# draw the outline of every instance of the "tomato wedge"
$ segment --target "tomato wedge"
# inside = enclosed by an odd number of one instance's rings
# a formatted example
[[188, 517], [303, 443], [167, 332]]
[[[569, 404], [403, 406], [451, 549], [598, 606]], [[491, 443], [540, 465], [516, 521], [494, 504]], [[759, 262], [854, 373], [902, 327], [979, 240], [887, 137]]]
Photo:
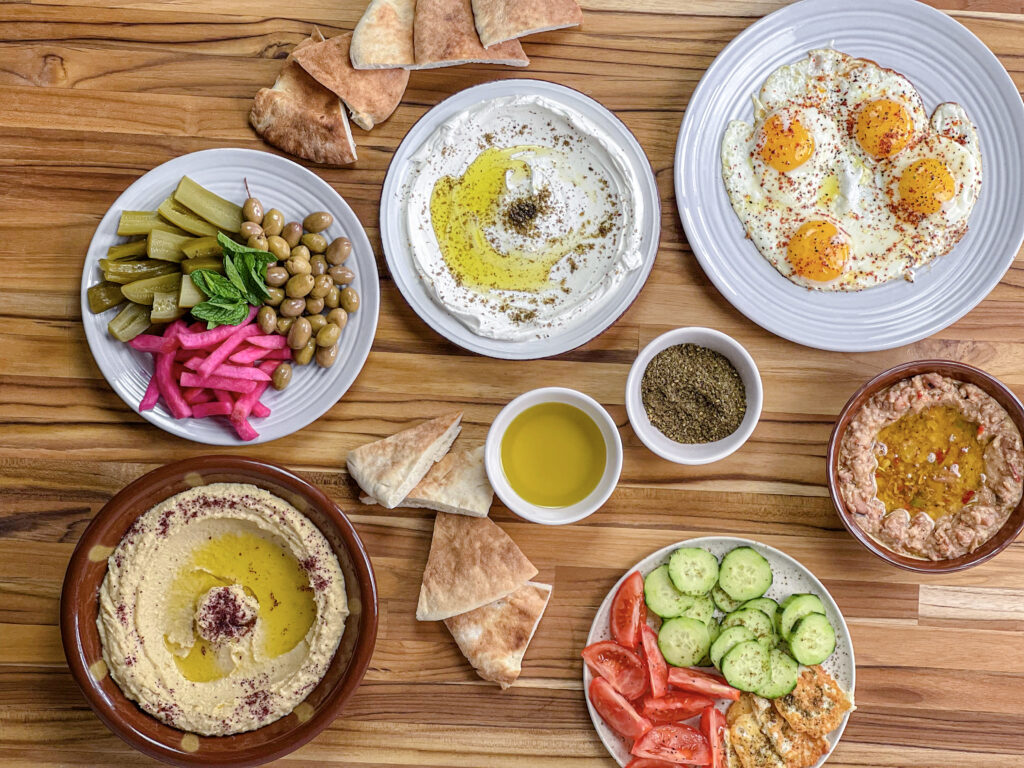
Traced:
[[731, 700], [738, 700], [741, 692], [737, 689], [730, 686], [720, 677], [700, 672], [689, 668], [674, 667], [669, 670], [668, 677], [668, 683], [684, 690], [702, 694], [714, 698], [725, 698]]
[[610, 630], [613, 639], [621, 645], [630, 649], [636, 649], [640, 642], [640, 628], [646, 621], [646, 605], [644, 599], [644, 581], [639, 571], [634, 571], [625, 580], [616, 592], [611, 605], [610, 616]]
[[583, 658], [593, 674], [606, 679], [613, 688], [628, 699], [632, 700], [640, 697], [646, 689], [646, 677], [640, 657], [632, 651], [612, 641], [602, 641], [583, 648], [582, 654]]
[[725, 748], [723, 734], [726, 723], [725, 715], [712, 705], [702, 711], [700, 719], [700, 730], [708, 742], [711, 750], [711, 757], [710, 768], [726, 768]]
[[664, 696], [668, 690], [668, 670], [667, 665], [658, 645], [657, 635], [650, 626], [645, 623], [641, 625], [641, 643], [649, 678], [652, 697], [656, 698]]
[[624, 768], [677, 768], [678, 764], [662, 760], [647, 758], [633, 758]]
[[589, 697], [592, 704], [602, 718], [611, 728], [624, 737], [631, 739], [639, 739], [650, 730], [652, 725], [647, 719], [638, 714], [629, 702], [620, 694], [602, 677], [596, 677], [592, 680], [589, 690]]
[[661, 697], [646, 697], [642, 700], [639, 709], [642, 714], [653, 723], [658, 724], [674, 723], [691, 718], [701, 713], [708, 707], [713, 707], [714, 703], [712, 699], [702, 695], [681, 691], [672, 691]]
[[684, 724], [656, 725], [634, 744], [631, 753], [636, 756], [669, 761], [671, 763], [693, 765], [709, 765], [711, 760], [711, 751], [707, 741], [697, 729]]

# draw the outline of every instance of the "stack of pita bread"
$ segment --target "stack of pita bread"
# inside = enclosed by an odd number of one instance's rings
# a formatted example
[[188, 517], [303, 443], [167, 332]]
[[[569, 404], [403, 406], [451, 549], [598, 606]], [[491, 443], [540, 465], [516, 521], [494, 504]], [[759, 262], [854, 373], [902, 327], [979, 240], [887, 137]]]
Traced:
[[359, 499], [368, 504], [380, 504], [388, 508], [411, 507], [437, 510], [429, 556], [423, 577], [417, 610], [418, 621], [444, 621], [460, 649], [482, 678], [507, 688], [519, 677], [523, 658], [550, 598], [551, 586], [531, 581], [539, 573], [511, 538], [487, 516], [494, 496], [484, 468], [483, 448], [448, 452], [459, 432], [462, 412], [441, 416], [349, 452], [347, 459], [348, 471], [365, 493]]
[[354, 31], [325, 40], [316, 28], [312, 36], [295, 47], [273, 87], [259, 90], [249, 117], [254, 129], [268, 142], [285, 151], [314, 162], [335, 165], [352, 164], [357, 158], [356, 146], [342, 102], [347, 106], [356, 125], [368, 131], [388, 118], [397, 107], [406, 89], [410, 70], [478, 63], [526, 66], [530, 63], [517, 39], [526, 35], [582, 24], [582, 13], [576, 0], [372, 0]]

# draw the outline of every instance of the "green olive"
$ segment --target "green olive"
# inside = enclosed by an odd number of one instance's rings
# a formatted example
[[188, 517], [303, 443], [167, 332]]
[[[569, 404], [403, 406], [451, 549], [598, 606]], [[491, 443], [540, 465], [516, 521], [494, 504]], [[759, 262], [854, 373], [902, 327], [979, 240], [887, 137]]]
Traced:
[[344, 266], [333, 266], [327, 271], [335, 284], [339, 285], [349, 285], [355, 278], [355, 276], [351, 269]]
[[287, 343], [290, 348], [294, 350], [300, 349], [305, 346], [310, 339], [312, 334], [311, 326], [308, 320], [304, 317], [297, 317], [291, 326], [288, 332]]
[[317, 233], [307, 233], [302, 236], [301, 243], [307, 246], [310, 251], [314, 253], [323, 253], [326, 249], [328, 245], [326, 238], [322, 235]]
[[305, 300], [306, 304], [306, 314], [316, 314], [321, 312], [324, 308], [324, 299], [310, 296], [307, 296]]
[[279, 209], [271, 209], [265, 213], [262, 221], [262, 225], [264, 232], [268, 237], [271, 235], [280, 235], [284, 225], [284, 215]]
[[326, 251], [325, 255], [330, 264], [336, 266], [342, 264], [347, 260], [351, 253], [352, 247], [351, 241], [345, 237], [339, 237], [330, 243]]
[[312, 233], [319, 233], [330, 227], [333, 222], [333, 216], [328, 212], [321, 211], [312, 213], [305, 217], [302, 223], [305, 230]]
[[322, 298], [326, 296], [334, 284], [330, 276], [325, 274], [321, 274], [313, 278], [313, 286], [309, 294], [316, 298]]
[[262, 221], [264, 214], [263, 208], [261, 203], [257, 198], [249, 197], [245, 201], [242, 207], [242, 215], [246, 222], [250, 222], [258, 224]]
[[287, 362], [282, 362], [273, 370], [271, 381], [273, 387], [277, 390], [282, 390], [287, 387], [291, 380], [293, 370], [291, 364]]
[[311, 270], [310, 262], [308, 260], [299, 258], [293, 256], [285, 262], [285, 270], [292, 275], [306, 275], [310, 274]]
[[336, 344], [328, 347], [320, 346], [316, 348], [315, 354], [316, 360], [319, 366], [325, 368], [331, 367], [337, 359], [338, 353], [338, 348]]
[[347, 312], [339, 307], [331, 310], [326, 316], [326, 322], [337, 325], [340, 329], [344, 329], [347, 323], [348, 317]]
[[331, 309], [339, 307], [340, 301], [340, 291], [336, 284], [324, 298], [325, 306]]
[[290, 276], [288, 270], [284, 267], [276, 265], [267, 268], [265, 281], [268, 286], [278, 287], [284, 285]]
[[265, 301], [265, 304], [273, 307], [277, 307], [283, 302], [286, 297], [283, 289], [279, 287], [268, 287], [268, 297]]
[[340, 305], [346, 312], [350, 314], [358, 310], [359, 306], [359, 297], [357, 292], [351, 287], [345, 287], [340, 294]]
[[303, 298], [308, 295], [314, 286], [314, 278], [308, 274], [299, 274], [291, 277], [285, 285], [285, 293], [290, 298]]
[[294, 248], [299, 244], [303, 231], [302, 225], [298, 222], [288, 222], [283, 228], [280, 236], [287, 242], [290, 248]]
[[302, 315], [305, 309], [305, 300], [298, 298], [287, 298], [281, 304], [279, 310], [280, 314], [286, 317], [294, 318]]
[[239, 234], [248, 240], [249, 238], [261, 236], [264, 234], [260, 224], [250, 220], [246, 220], [240, 225]]
[[326, 260], [323, 255], [317, 254], [310, 259], [311, 273], [315, 276], [322, 275], [327, 273], [328, 265]]
[[[315, 313], [307, 317], [310, 323], [313, 334], [318, 333], [320, 329], [328, 323], [327, 319], [323, 314]], [[307, 310], [308, 308], [308, 301], [307, 303]]]
[[267, 238], [268, 244], [268, 250], [280, 261], [287, 260], [290, 256], [291, 249], [286, 241], [278, 235], [272, 235]]
[[340, 338], [341, 330], [338, 326], [332, 323], [328, 323], [316, 333], [316, 342], [319, 347], [335, 346]]
[[247, 241], [247, 246], [258, 250], [267, 251], [267, 238], [262, 234], [256, 237], [250, 237]]
[[310, 260], [311, 256], [309, 249], [304, 245], [292, 246], [291, 257], [302, 259], [308, 261]]
[[276, 328], [277, 313], [273, 307], [265, 305], [258, 310], [257, 317], [257, 323], [264, 334], [273, 334]]
[[295, 319], [294, 317], [279, 317], [277, 321], [276, 328], [278, 334], [286, 335], [288, 332]]
[[302, 348], [293, 352], [293, 358], [295, 362], [301, 365], [307, 365], [312, 361], [313, 357], [317, 350], [315, 342], [311, 337], [307, 344]]

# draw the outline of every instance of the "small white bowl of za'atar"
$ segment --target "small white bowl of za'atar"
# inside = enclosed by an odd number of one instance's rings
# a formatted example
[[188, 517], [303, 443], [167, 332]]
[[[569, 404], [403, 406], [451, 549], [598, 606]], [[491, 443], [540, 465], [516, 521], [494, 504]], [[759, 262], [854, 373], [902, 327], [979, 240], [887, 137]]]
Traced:
[[753, 358], [737, 341], [719, 331], [701, 327], [685, 327], [666, 332], [649, 343], [640, 353], [631, 368], [626, 384], [626, 403], [628, 416], [634, 431], [647, 448], [662, 458], [679, 464], [700, 465], [720, 460], [738, 450], [749, 438], [760, 416], [763, 396], [761, 379]]

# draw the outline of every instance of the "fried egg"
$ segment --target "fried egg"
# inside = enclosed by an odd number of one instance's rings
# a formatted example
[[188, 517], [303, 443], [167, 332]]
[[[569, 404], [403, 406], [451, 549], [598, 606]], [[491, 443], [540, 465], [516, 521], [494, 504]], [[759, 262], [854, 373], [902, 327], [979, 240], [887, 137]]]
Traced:
[[961, 106], [951, 103], [939, 105], [929, 120], [919, 93], [906, 78], [871, 61], [830, 49], [821, 49], [770, 74], [754, 101], [754, 122], [732, 121], [726, 129], [721, 152], [723, 178], [734, 210], [762, 255], [782, 274], [794, 282], [820, 291], [859, 290], [897, 279], [913, 280], [915, 269], [950, 251], [964, 233], [981, 185], [981, 157], [976, 130]]

